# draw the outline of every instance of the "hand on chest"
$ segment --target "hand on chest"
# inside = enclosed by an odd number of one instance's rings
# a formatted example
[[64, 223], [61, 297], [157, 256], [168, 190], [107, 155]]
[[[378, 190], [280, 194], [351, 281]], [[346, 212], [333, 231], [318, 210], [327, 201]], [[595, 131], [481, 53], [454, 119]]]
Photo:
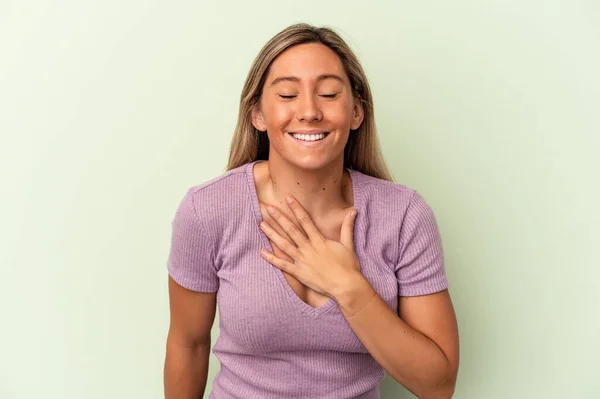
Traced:
[[[290, 287], [301, 300], [314, 308], [320, 307], [326, 304], [330, 298], [317, 292], [306, 286], [289, 274], [281, 271]], [[345, 213], [333, 213], [328, 220], [314, 222], [323, 235], [329, 239], [339, 241], [341, 228], [345, 215]], [[282, 236], [292, 243], [293, 241], [287, 233], [271, 216], [267, 211], [267, 204], [260, 203], [262, 220], [267, 222]], [[275, 244], [269, 240], [275, 255], [290, 262], [294, 262], [291, 258]], [[288, 219], [292, 221], [298, 230], [303, 230], [291, 211], [284, 207], [277, 207], [284, 213]]]

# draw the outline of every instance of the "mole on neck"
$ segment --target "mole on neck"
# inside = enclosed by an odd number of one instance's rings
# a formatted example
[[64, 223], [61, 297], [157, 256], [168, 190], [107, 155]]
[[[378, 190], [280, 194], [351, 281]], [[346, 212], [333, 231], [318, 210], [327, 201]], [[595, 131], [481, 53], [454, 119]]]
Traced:
[[257, 166], [256, 176], [258, 181], [264, 181], [261, 188], [263, 201], [275, 204], [285, 204], [286, 195], [292, 195], [313, 217], [323, 217], [333, 210], [346, 208], [353, 205], [352, 193], [347, 192], [347, 181], [343, 167], [313, 173], [281, 165], [267, 161]]

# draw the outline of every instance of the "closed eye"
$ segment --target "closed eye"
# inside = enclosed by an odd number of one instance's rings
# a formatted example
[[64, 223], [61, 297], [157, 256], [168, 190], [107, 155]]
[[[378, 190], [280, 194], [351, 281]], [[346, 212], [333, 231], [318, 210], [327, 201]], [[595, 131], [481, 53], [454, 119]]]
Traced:
[[[338, 95], [340, 93], [335, 93], [331, 94], [325, 94], [319, 95], [320, 97], [330, 99], [335, 99]], [[279, 94], [278, 96], [282, 99], [288, 100], [293, 99], [297, 97], [297, 95], [289, 95]]]

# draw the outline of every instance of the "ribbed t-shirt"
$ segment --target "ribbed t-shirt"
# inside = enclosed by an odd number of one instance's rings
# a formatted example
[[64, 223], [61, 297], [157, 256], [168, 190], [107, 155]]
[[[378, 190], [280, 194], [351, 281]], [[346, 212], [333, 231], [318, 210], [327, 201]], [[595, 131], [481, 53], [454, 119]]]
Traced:
[[[349, 326], [336, 302], [332, 299], [316, 309], [300, 299], [288, 284], [283, 273], [260, 256], [260, 248], [272, 249], [267, 236], [258, 228], [262, 218], [253, 173], [254, 161], [229, 171], [207, 182], [190, 188], [179, 205], [172, 223], [172, 235], [168, 266], [169, 275], [184, 288], [200, 292], [217, 292], [220, 334], [212, 350], [222, 365], [214, 380], [210, 399], [325, 398], [379, 398], [379, 385], [386, 373], [368, 352]], [[448, 287], [444, 264], [443, 249], [435, 217], [431, 208], [416, 191], [403, 185], [375, 178], [352, 169], [347, 169], [351, 178], [355, 207], [358, 211], [354, 229], [355, 250], [361, 266], [361, 272], [390, 308], [397, 312], [399, 296], [418, 296], [442, 291]]]

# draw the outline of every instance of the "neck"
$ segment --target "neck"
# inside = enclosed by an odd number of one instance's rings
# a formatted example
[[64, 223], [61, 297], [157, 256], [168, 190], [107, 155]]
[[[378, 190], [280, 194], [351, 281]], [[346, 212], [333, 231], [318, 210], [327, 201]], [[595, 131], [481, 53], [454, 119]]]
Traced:
[[349, 179], [344, 172], [343, 159], [339, 162], [334, 162], [318, 170], [306, 170], [295, 166], [278, 157], [271, 157], [266, 164], [266, 176], [264, 189], [271, 200], [277, 203], [285, 204], [285, 196], [291, 194], [297, 199], [312, 217], [323, 217], [333, 210], [353, 206], [353, 200], [351, 192]]

